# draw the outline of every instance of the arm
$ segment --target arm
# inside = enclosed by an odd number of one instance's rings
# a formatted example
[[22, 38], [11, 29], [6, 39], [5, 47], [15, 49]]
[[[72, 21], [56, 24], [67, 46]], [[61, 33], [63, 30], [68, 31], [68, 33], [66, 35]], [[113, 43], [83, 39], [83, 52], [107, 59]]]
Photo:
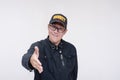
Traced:
[[22, 60], [22, 65], [27, 69], [30, 71], [35, 68], [36, 69], [39, 71], [40, 74], [43, 70], [42, 65], [41, 67], [41, 63], [38, 58], [39, 58], [39, 53], [38, 42], [37, 42], [33, 44], [32, 45], [29, 50], [28, 50], [26, 54], [23, 55]]
[[73, 72], [73, 80], [77, 80], [78, 67], [77, 56], [75, 58], [75, 66]]
[[75, 50], [75, 60], [74, 58], [75, 64], [73, 72], [73, 80], [77, 80], [78, 69], [78, 65], [77, 54], [76, 47]]
[[22, 63], [23, 67], [24, 67], [28, 70], [30, 71], [34, 69], [33, 68], [31, 64], [30, 63], [30, 58], [32, 55], [34, 51], [34, 48], [35, 44], [32, 44], [30, 48], [28, 49], [27, 53], [22, 56]]

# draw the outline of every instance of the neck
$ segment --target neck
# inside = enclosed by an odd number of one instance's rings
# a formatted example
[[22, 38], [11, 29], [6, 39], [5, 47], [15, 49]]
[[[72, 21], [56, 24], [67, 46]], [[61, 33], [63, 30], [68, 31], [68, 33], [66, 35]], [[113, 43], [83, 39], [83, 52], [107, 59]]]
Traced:
[[55, 44], [57, 47], [59, 45], [60, 41], [58, 42], [52, 44]]
[[61, 41], [55, 42], [54, 42], [50, 40], [52, 44], [53, 43], [55, 46], [58, 46], [60, 42]]
[[61, 41], [61, 40], [56, 42], [52, 41], [49, 37], [50, 42], [56, 46], [58, 46]]

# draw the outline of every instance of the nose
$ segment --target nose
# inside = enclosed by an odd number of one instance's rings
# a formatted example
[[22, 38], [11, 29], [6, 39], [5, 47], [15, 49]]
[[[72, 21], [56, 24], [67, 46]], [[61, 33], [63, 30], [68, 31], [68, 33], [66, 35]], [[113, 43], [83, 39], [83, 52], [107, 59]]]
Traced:
[[54, 32], [57, 33], [58, 33], [58, 29], [56, 28]]

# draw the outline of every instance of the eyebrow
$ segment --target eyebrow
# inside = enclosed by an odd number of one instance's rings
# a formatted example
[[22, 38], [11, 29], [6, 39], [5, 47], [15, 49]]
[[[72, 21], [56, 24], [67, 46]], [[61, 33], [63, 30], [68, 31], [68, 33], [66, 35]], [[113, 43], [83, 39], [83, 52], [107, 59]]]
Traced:
[[[64, 28], [64, 26], [60, 25], [59, 28]], [[59, 27], [55, 25], [57, 24], [51, 24], [55, 27]]]

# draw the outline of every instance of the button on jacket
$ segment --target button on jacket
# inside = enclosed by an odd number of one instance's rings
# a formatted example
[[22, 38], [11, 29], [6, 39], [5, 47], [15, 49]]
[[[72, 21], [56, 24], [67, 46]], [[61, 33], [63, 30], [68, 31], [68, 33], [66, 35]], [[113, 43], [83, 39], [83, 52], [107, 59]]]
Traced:
[[[58, 46], [56, 46], [50, 42], [48, 38], [44, 39], [46, 40], [43, 40], [33, 43], [29, 49], [28, 49], [27, 53], [23, 55], [22, 60], [22, 65], [27, 69], [31, 71], [32, 70], [34, 70], [35, 75], [34, 80], [77, 80], [77, 69], [78, 71], [77, 57], [76, 48], [71, 44], [63, 40], [62, 39]], [[34, 51], [34, 47], [37, 46], [38, 46], [39, 50], [39, 59], [42, 64], [43, 68], [43, 72], [41, 73], [40, 73], [35, 69], [34, 69], [30, 63], [30, 58], [32, 55]]]

